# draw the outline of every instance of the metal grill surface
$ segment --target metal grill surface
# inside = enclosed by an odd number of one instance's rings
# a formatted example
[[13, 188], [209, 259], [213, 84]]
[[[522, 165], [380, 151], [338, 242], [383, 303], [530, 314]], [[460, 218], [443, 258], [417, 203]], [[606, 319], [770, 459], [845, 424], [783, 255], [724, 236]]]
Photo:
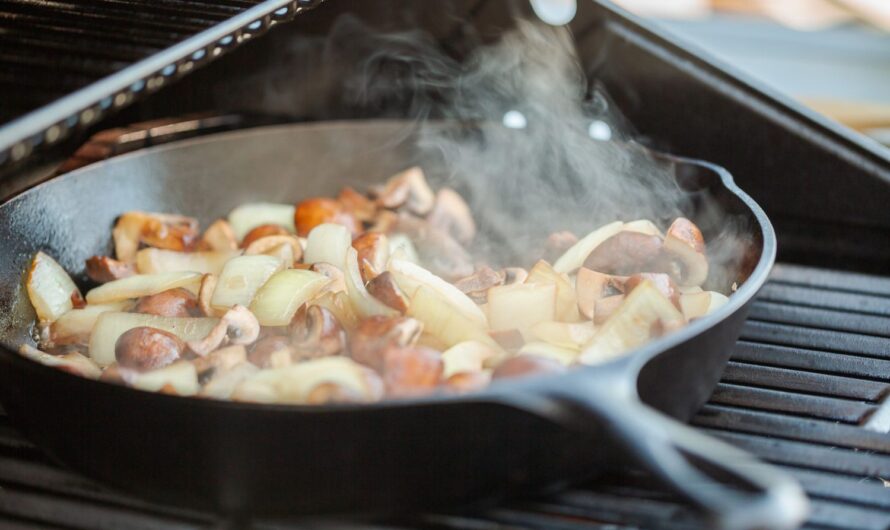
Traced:
[[[785, 469], [800, 480], [811, 497], [813, 509], [807, 529], [890, 530], [890, 278], [779, 264], [755, 304], [720, 386], [694, 420], [695, 425]], [[332, 528], [361, 530], [415, 528], [450, 529], [633, 529], [638, 528], [699, 529], [702, 524], [697, 515], [640, 473], [631, 471], [544, 498], [518, 500], [480, 513], [428, 514], [397, 521], [352, 522], [346, 521], [253, 522], [254, 528]], [[43, 528], [194, 529], [232, 526], [207, 515], [150, 504], [109, 491], [55, 465], [9, 425], [5, 418], [0, 419], [0, 525], [4, 528]]]

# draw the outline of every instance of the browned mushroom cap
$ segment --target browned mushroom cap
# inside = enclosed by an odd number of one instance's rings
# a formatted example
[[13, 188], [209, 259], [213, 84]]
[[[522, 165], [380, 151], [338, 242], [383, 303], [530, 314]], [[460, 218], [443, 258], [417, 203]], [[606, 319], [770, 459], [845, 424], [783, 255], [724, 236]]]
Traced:
[[244, 251], [245, 255], [251, 255], [266, 254], [281, 257], [286, 262], [288, 267], [302, 260], [303, 248], [298, 238], [291, 235], [269, 235], [254, 240], [248, 245]]
[[521, 354], [504, 361], [496, 367], [492, 375], [492, 379], [515, 378], [536, 375], [541, 375], [561, 373], [566, 371], [566, 366], [555, 360], [548, 358], [526, 354]]
[[578, 307], [582, 315], [589, 319], [594, 319], [596, 301], [606, 297], [624, 293], [627, 278], [622, 276], [614, 276], [601, 273], [582, 267], [578, 271], [575, 284]]
[[188, 348], [198, 356], [204, 356], [215, 350], [226, 343], [245, 345], [252, 344], [259, 337], [260, 326], [255, 316], [246, 308], [240, 305], [235, 305], [225, 313], [218, 323], [204, 339], [188, 341]]
[[134, 211], [123, 214], [118, 220], [112, 233], [115, 244], [116, 254], [119, 260], [129, 262], [134, 259], [140, 244], [158, 248], [181, 251], [190, 250], [194, 247], [198, 239], [198, 221], [193, 218], [179, 215], [150, 213]]
[[310, 265], [309, 270], [323, 275], [332, 281], [324, 288], [323, 292], [331, 292], [335, 293], [340, 292], [345, 292], [346, 288], [345, 277], [343, 272], [340, 268], [325, 262], [317, 262]]
[[481, 390], [489, 385], [492, 378], [490, 372], [479, 371], [475, 372], [462, 372], [454, 374], [447, 379], [444, 385], [446, 389], [453, 392], [462, 394]]
[[422, 169], [418, 167], [412, 167], [390, 178], [377, 197], [378, 204], [383, 207], [393, 209], [399, 208], [403, 206], [413, 213], [422, 216], [428, 214], [433, 207], [435, 197], [427, 182]]
[[704, 283], [708, 275], [708, 263], [705, 253], [705, 247], [703, 235], [697, 226], [686, 218], [677, 218], [668, 229], [664, 241], [664, 254], [679, 265], [679, 271], [675, 274], [675, 279], [680, 286], [697, 286]]
[[338, 201], [327, 198], [311, 198], [298, 203], [295, 210], [295, 226], [299, 236], [306, 237], [316, 226], [326, 223], [336, 223], [347, 227], [354, 236], [359, 234], [362, 229], [361, 224], [352, 213], [347, 210]]
[[132, 263], [127, 263], [113, 259], [107, 256], [94, 256], [86, 260], [86, 272], [88, 277], [92, 280], [99, 283], [103, 283], [128, 277], [135, 273], [135, 268]]
[[404, 317], [395, 317], [373, 316], [360, 322], [350, 337], [349, 342], [350, 355], [354, 360], [377, 370], [382, 369], [384, 351], [392, 347], [403, 347], [415, 344], [422, 332], [422, 323], [412, 318]]
[[326, 308], [315, 305], [307, 306], [303, 305], [294, 316], [288, 327], [296, 357], [300, 359], [308, 359], [341, 354], [346, 348], [346, 334], [336, 316]]
[[185, 344], [177, 337], [171, 333], [158, 329], [144, 326], [130, 329], [122, 334], [115, 343], [115, 356], [118, 363], [121, 367], [143, 372], [157, 369], [170, 364], [180, 358], [185, 350]]
[[399, 287], [392, 275], [389, 271], [384, 271], [371, 280], [366, 286], [368, 293], [388, 306], [402, 313], [406, 312], [408, 308], [409, 302], [408, 298]]
[[218, 219], [209, 226], [204, 232], [198, 244], [199, 249], [205, 250], [222, 251], [236, 250], [238, 247], [237, 239], [231, 227], [227, 221], [223, 219]]
[[377, 212], [377, 207], [375, 203], [349, 186], [344, 186], [340, 191], [337, 198], [338, 202], [358, 220], [362, 222], [369, 222], [374, 220]]
[[272, 335], [264, 338], [256, 342], [252, 347], [247, 356], [248, 361], [258, 367], [263, 368], [268, 368], [272, 366], [273, 362], [273, 356], [280, 352], [285, 352], [288, 357], [292, 357], [293, 353], [290, 343], [290, 337], [278, 335]]
[[397, 397], [416, 396], [433, 392], [439, 384], [442, 374], [444, 365], [439, 352], [429, 348], [418, 346], [411, 346], [407, 347], [391, 347], [384, 351], [382, 372], [387, 395]]
[[625, 276], [642, 272], [661, 272], [661, 266], [659, 262], [662, 250], [662, 240], [657, 236], [628, 231], [622, 231], [604, 241], [589, 254], [584, 263], [583, 267], [605, 274]]
[[289, 234], [288, 230], [282, 226], [277, 224], [263, 224], [252, 229], [245, 235], [241, 242], [241, 248], [248, 248], [251, 244], [260, 239], [272, 236], [288, 236]]
[[384, 233], [368, 231], [353, 240], [352, 245], [356, 250], [358, 255], [358, 262], [362, 278], [366, 283], [385, 270], [386, 264], [389, 257], [389, 246], [387, 237]]
[[679, 299], [680, 293], [675, 283], [668, 274], [660, 273], [641, 273], [628, 277], [624, 284], [625, 293], [629, 294], [636, 287], [645, 280], [650, 280], [655, 287], [680, 310]]
[[487, 266], [479, 266], [472, 275], [460, 279], [454, 282], [454, 286], [469, 296], [477, 303], [485, 303], [487, 296], [487, 292], [489, 288], [504, 284], [506, 276], [505, 271], [495, 271]]
[[469, 207], [461, 196], [455, 191], [449, 188], [442, 188], [436, 193], [434, 205], [427, 218], [430, 225], [436, 229], [447, 233], [457, 241], [465, 246], [471, 243], [476, 234], [476, 225]]
[[201, 315], [202, 311], [198, 304], [197, 298], [189, 290], [182, 288], [170, 289], [153, 295], [141, 297], [132, 311], [138, 313], [142, 313], [168, 317], [192, 317]]
[[205, 316], [212, 316], [214, 312], [210, 304], [212, 296], [217, 284], [217, 279], [214, 274], [208, 273], [203, 276], [200, 285], [198, 293], [198, 304], [201, 311]]

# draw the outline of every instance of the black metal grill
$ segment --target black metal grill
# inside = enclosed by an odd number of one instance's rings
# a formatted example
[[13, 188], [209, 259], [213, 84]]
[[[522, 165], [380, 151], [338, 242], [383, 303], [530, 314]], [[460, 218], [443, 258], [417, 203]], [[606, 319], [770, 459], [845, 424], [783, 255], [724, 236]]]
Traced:
[[[693, 421], [699, 427], [780, 466], [799, 479], [811, 497], [813, 509], [807, 528], [882, 530], [890, 528], [890, 360], [890, 279], [789, 265], [778, 265], [754, 307], [723, 379], [712, 398]], [[639, 472], [629, 471], [545, 498], [519, 500], [479, 513], [420, 515], [403, 520], [382, 522], [301, 521], [297, 524], [258, 522], [256, 528], [441, 528], [482, 530], [498, 528], [615, 529], [646, 528], [691, 529], [702, 527], [695, 513]], [[62, 528], [207, 528], [223, 524], [211, 516], [149, 504], [109, 491], [54, 465], [2, 418], [0, 422], [0, 527], [9, 528], [57, 527]]]

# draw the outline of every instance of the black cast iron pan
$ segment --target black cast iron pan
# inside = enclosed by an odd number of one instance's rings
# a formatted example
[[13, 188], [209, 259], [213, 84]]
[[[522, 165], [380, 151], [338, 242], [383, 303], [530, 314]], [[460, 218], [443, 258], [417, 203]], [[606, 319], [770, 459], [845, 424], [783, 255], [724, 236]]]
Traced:
[[[109, 252], [109, 230], [119, 213], [132, 209], [187, 213], [207, 223], [249, 199], [289, 202], [308, 196], [333, 193], [344, 183], [378, 182], [412, 161], [402, 124], [394, 122], [345, 122], [267, 127], [219, 134], [140, 151], [89, 166], [37, 186], [0, 205], [0, 295], [3, 350], [0, 354], [0, 397], [12, 421], [59, 462], [100, 481], [157, 501], [237, 515], [407, 511], [478, 502], [594, 476], [633, 458], [712, 516], [710, 521], [723, 528], [791, 528], [806, 515], [806, 499], [798, 485], [778, 471], [683, 425], [708, 397], [719, 378], [745, 318], [750, 301], [766, 279], [777, 251], [773, 231], [762, 210], [718, 166], [672, 158], [676, 175], [747, 226], [753, 267], [727, 306], [611, 364], [580, 369], [563, 376], [531, 378], [497, 386], [477, 395], [429, 398], [361, 406], [290, 407], [187, 399], [140, 391], [80, 378], [28, 361], [14, 353], [17, 345], [27, 340], [34, 315], [20, 282], [30, 255], [41, 249], [58, 258], [66, 270], [82, 272], [85, 257]], [[719, 229], [692, 210], [685, 214], [701, 225], [706, 237]], [[714, 474], [735, 478], [735, 487], [710, 478]], [[344, 182], [343, 175], [355, 176], [357, 182]]]

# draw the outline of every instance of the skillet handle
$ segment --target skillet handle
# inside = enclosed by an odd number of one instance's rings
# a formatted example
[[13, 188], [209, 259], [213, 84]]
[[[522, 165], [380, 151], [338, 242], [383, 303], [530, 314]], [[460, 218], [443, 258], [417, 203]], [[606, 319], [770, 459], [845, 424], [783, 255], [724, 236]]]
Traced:
[[[797, 528], [808, 515], [808, 500], [800, 485], [789, 476], [772, 466], [764, 463], [747, 453], [709, 436], [671, 418], [642, 403], [635, 391], [624, 385], [611, 385], [598, 378], [582, 377], [575, 380], [577, 384], [564, 385], [546, 392], [561, 406], [536, 410], [570, 428], [583, 431], [594, 425], [605, 425], [611, 435], [623, 444], [644, 467], [668, 486], [708, 513], [715, 528], [730, 530], [770, 529], [781, 530]], [[744, 490], [723, 483], [705, 473], [704, 467], [743, 486]], [[562, 409], [563, 413], [554, 415], [553, 411]]]

